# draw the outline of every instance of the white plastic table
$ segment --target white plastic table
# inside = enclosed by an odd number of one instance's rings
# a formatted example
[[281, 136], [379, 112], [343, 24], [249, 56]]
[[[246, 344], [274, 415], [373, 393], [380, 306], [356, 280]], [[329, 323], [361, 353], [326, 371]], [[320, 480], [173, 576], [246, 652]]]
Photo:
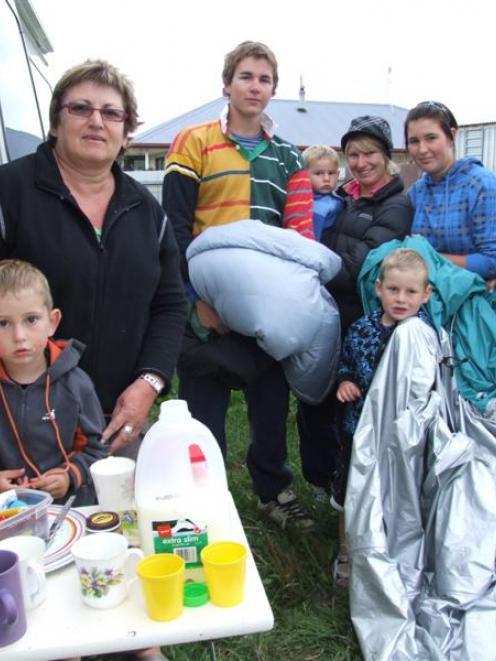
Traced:
[[[133, 582], [126, 600], [116, 608], [103, 610], [93, 609], [83, 604], [79, 591], [77, 572], [74, 563], [48, 574], [48, 594], [44, 603], [27, 614], [27, 633], [14, 644], [0, 648], [0, 659], [8, 660], [45, 661], [72, 656], [110, 653], [150, 647], [209, 640], [271, 630], [274, 623], [273, 614], [251, 553], [249, 552], [247, 561], [246, 592], [244, 601], [236, 607], [222, 608], [209, 604], [195, 608], [185, 607], [182, 616], [169, 622], [157, 622], [150, 619], [146, 613], [139, 579]], [[248, 544], [235, 506], [231, 497], [230, 508], [233, 540]], [[98, 508], [80, 508], [86, 514]]]

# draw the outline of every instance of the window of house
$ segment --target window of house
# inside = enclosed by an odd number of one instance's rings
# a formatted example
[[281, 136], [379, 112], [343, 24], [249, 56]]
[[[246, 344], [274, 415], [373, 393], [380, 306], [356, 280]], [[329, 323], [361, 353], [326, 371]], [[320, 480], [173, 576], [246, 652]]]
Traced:
[[145, 170], [145, 157], [138, 155], [125, 155], [124, 158], [124, 169], [133, 171], [138, 170]]

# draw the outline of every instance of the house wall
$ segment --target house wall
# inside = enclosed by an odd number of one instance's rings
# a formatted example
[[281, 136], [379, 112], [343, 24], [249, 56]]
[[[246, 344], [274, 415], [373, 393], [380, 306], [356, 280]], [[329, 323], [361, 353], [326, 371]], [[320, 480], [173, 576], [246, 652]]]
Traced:
[[[472, 156], [480, 159], [485, 166], [496, 174], [496, 123], [461, 126], [457, 134], [456, 143], [457, 158]], [[141, 148], [138, 146], [127, 149], [126, 156], [137, 160], [144, 167], [134, 167], [134, 171], [125, 168], [131, 175], [146, 185], [160, 202], [161, 198], [161, 188], [163, 175], [162, 164], [165, 158], [168, 146], [149, 148]], [[393, 159], [400, 167], [401, 174], [407, 188], [422, 174], [417, 167], [410, 162], [406, 150], [394, 150]], [[339, 152], [340, 162], [340, 181], [346, 180], [347, 176], [346, 167], [343, 154]], [[160, 166], [160, 170], [154, 170], [158, 159]]]
[[496, 174], [496, 123], [486, 123], [488, 124], [471, 125], [461, 126], [458, 131], [456, 141], [456, 152], [458, 158], [472, 156], [481, 160], [485, 167]]
[[[154, 171], [138, 170], [128, 170], [126, 173], [147, 187], [157, 200], [161, 203], [162, 194], [163, 170]], [[419, 169], [408, 161], [406, 153], [402, 153], [393, 155], [395, 161], [400, 167], [401, 174], [405, 183], [405, 188], [407, 188], [419, 177], [420, 173]], [[345, 165], [341, 161], [340, 168], [340, 183], [348, 178]]]
[[[152, 171], [156, 170], [157, 163], [160, 165], [159, 169], [162, 170], [169, 144], [162, 147], [141, 147], [137, 145], [127, 148], [121, 163], [126, 171]], [[395, 150], [393, 154], [393, 160], [400, 165], [409, 159], [405, 150]], [[343, 154], [339, 150], [340, 166], [344, 173], [345, 164]], [[307, 146], [300, 146], [301, 151]]]
[[148, 189], [161, 205], [162, 195], [162, 183], [164, 174], [162, 170], [156, 171], [141, 171], [137, 170], [135, 171], [127, 171], [127, 174], [147, 187]]
[[145, 148], [133, 147], [127, 148], [121, 163], [126, 171], [139, 170], [153, 171], [155, 170], [163, 170], [167, 149], [167, 146], [162, 147]]

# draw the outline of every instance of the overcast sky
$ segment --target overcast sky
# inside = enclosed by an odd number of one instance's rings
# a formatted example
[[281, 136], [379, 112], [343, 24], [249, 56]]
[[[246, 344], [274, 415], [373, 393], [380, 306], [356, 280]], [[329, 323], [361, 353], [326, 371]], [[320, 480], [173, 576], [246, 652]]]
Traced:
[[273, 49], [278, 59], [280, 80], [277, 97], [283, 99], [297, 98], [302, 74], [308, 100], [392, 103], [408, 108], [423, 100], [439, 100], [451, 107], [460, 124], [496, 120], [495, 67], [494, 45], [495, 37], [493, 0], [316, 0], [294, 3], [289, 0], [119, 0], [31, 0], [55, 50], [48, 56], [53, 83], [66, 68], [87, 58], [106, 58], [131, 77], [135, 85], [144, 130], [220, 96], [222, 92], [221, 75], [224, 54], [240, 42], [247, 39], [263, 41]]

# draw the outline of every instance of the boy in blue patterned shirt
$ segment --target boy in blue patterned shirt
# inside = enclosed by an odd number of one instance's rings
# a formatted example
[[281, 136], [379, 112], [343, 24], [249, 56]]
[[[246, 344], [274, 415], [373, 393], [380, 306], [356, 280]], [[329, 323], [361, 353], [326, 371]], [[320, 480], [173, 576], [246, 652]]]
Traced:
[[[343, 344], [337, 379], [338, 384], [337, 399], [345, 405], [341, 434], [343, 446], [343, 472], [340, 493], [335, 493], [333, 497], [334, 504], [343, 508], [353, 435], [357, 427], [366, 395], [385, 347], [395, 328], [398, 323], [416, 315], [427, 323], [431, 323], [429, 317], [421, 308], [429, 299], [432, 291], [428, 278], [428, 268], [423, 258], [416, 251], [402, 248], [392, 252], [383, 260], [375, 291], [381, 302], [381, 307], [370, 314], [362, 317], [351, 325]], [[344, 519], [341, 513], [340, 530], [340, 549], [334, 565], [334, 579], [339, 586], [346, 586], [348, 579], [348, 562], [344, 531]]]

